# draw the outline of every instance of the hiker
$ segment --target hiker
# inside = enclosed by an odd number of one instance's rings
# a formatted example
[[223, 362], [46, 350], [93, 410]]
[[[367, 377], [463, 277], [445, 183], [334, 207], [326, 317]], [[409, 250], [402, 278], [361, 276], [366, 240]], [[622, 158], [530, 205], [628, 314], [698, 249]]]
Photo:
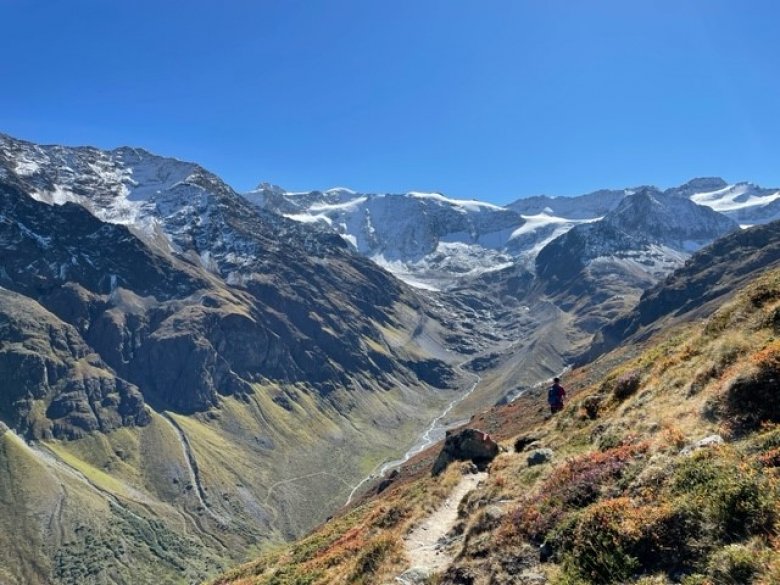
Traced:
[[564, 408], [564, 398], [566, 395], [565, 389], [560, 384], [560, 378], [554, 377], [552, 386], [548, 389], [548, 402], [550, 406], [550, 410], [552, 414], [559, 412]]

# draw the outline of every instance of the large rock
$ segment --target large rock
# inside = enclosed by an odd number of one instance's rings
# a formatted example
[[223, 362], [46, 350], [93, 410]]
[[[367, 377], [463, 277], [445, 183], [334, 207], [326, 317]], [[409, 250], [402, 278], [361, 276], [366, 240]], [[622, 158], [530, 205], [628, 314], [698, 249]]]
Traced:
[[471, 461], [482, 470], [499, 454], [499, 445], [486, 433], [477, 429], [468, 428], [455, 433], [447, 433], [444, 445], [435, 462], [432, 471], [434, 475], [440, 474], [452, 461]]
[[724, 439], [719, 435], [715, 434], [702, 438], [687, 446], [681, 450], [681, 455], [688, 455], [696, 451], [712, 447], [716, 447], [724, 444]]

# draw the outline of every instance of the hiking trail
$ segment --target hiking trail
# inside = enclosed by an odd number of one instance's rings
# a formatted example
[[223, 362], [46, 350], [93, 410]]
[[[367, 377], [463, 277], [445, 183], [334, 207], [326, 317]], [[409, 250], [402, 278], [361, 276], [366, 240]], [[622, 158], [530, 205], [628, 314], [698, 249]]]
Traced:
[[395, 581], [403, 585], [412, 585], [419, 582], [419, 575], [429, 575], [446, 569], [454, 559], [454, 553], [452, 545], [456, 539], [447, 537], [457, 522], [459, 505], [465, 496], [487, 478], [487, 472], [464, 475], [458, 484], [443, 503], [404, 538], [405, 553], [411, 568], [403, 574], [396, 577]]

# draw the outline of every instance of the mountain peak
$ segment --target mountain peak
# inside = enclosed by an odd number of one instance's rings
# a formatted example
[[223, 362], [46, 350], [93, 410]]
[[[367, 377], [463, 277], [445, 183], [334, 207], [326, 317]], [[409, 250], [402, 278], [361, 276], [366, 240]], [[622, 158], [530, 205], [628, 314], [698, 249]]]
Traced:
[[725, 188], [729, 185], [725, 180], [719, 177], [701, 177], [692, 179], [681, 186], [680, 189], [689, 189], [693, 191], [713, 191]]
[[252, 192], [265, 192], [270, 194], [279, 195], [283, 195], [288, 192], [283, 188], [278, 185], [268, 182], [260, 182], [255, 188]]

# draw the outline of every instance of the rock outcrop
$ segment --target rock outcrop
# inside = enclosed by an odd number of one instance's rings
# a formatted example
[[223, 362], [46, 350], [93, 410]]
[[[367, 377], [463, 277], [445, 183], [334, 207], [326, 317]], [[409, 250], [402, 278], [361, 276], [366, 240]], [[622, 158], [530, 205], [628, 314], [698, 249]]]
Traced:
[[437, 475], [443, 472], [452, 461], [472, 461], [479, 469], [484, 470], [487, 466], [499, 453], [499, 445], [486, 433], [477, 429], [468, 428], [457, 432], [448, 433], [442, 449], [433, 465], [432, 474]]
[[21, 434], [34, 438], [76, 438], [95, 430], [105, 432], [124, 426], [143, 426], [151, 420], [144, 404], [144, 398], [137, 387], [116, 375], [84, 341], [74, 327], [65, 323], [33, 301], [11, 291], [0, 289], [0, 415]]

